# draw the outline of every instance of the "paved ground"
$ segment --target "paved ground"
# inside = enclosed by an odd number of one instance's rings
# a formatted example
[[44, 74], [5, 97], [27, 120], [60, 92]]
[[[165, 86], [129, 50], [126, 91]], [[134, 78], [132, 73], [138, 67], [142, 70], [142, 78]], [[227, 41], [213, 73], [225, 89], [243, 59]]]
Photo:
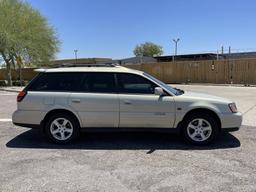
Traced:
[[0, 191], [109, 191], [113, 192], [118, 191], [189, 191], [256, 191], [256, 131], [255, 122], [256, 88], [243, 88], [204, 86], [176, 86], [188, 90], [193, 90], [211, 93], [229, 98], [237, 102], [239, 109], [246, 115], [241, 131], [230, 134], [222, 134], [216, 144], [206, 147], [193, 147], [185, 144], [178, 136], [173, 134], [131, 133], [116, 133], [112, 134], [94, 133], [83, 135], [77, 143], [66, 146], [59, 146], [49, 143], [45, 138], [41, 136], [40, 132], [14, 126], [8, 120], [16, 106], [15, 102], [16, 94], [8, 92], [0, 92]]

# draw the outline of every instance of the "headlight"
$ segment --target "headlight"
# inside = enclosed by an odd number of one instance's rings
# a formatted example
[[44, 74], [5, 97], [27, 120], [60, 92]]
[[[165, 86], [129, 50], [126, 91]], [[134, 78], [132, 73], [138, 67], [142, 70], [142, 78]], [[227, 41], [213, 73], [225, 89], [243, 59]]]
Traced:
[[235, 103], [232, 103], [228, 104], [228, 105], [232, 113], [237, 113], [238, 111]]

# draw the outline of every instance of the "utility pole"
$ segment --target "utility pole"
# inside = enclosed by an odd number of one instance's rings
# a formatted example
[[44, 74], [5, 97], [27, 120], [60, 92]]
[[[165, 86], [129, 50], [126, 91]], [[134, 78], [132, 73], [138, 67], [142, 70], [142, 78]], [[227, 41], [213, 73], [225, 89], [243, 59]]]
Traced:
[[173, 39], [173, 41], [175, 44], [175, 52], [173, 56], [173, 60], [174, 62], [176, 55], [177, 57], [177, 49], [178, 43], [180, 40], [178, 37], [177, 39]]
[[77, 54], [78, 50], [76, 50], [78, 49], [74, 50], [75, 58], [75, 64], [77, 64]]
[[224, 46], [221, 46], [221, 53], [223, 56], [224, 52]]

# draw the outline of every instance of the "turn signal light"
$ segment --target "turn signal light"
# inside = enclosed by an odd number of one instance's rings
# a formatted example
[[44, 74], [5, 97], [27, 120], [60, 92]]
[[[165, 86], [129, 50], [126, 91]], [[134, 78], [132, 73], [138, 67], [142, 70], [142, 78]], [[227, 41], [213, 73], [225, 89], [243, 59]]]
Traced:
[[229, 107], [232, 113], [237, 113], [238, 111], [235, 103], [231, 103], [230, 102]]

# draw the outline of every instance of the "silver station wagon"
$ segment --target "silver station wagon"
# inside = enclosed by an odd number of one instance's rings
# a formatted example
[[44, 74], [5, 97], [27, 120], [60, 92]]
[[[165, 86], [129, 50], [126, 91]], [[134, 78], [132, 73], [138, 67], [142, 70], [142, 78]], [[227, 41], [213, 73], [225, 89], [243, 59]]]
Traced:
[[146, 131], [150, 129], [155, 131], [162, 130], [174, 130], [179, 131], [184, 139], [192, 144], [201, 145], [207, 144], [215, 140], [221, 131], [237, 131], [241, 125], [242, 115], [237, 110], [235, 103], [227, 99], [205, 94], [189, 92], [174, 88], [158, 80], [145, 72], [129, 69], [121, 66], [105, 65], [103, 66], [65, 67], [61, 68], [43, 69], [38, 70], [39, 74], [21, 91], [17, 97], [17, 110], [13, 113], [12, 120], [15, 125], [32, 128], [41, 128], [46, 135], [53, 141], [60, 144], [67, 143], [76, 139], [79, 135], [81, 131], [102, 129], [127, 130], [135, 130]]

